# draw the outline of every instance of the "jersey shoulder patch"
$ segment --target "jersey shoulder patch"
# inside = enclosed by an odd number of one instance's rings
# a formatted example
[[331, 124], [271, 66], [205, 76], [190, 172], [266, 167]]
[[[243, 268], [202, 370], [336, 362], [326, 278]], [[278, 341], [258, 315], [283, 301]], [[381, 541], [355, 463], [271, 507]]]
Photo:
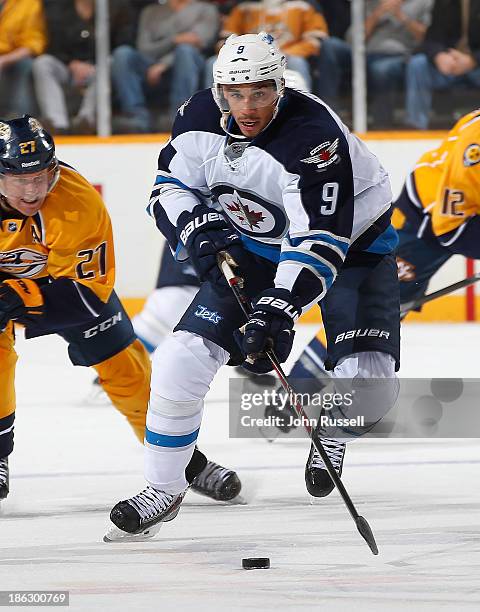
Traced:
[[[287, 101], [279, 113], [279, 126], [275, 138], [264, 148], [281, 162], [288, 171], [297, 174], [313, 174], [320, 175], [336, 167], [345, 157], [349, 157], [348, 146], [344, 133], [327, 107], [314, 97], [307, 96], [303, 93], [289, 90]], [[288, 141], [288, 147], [283, 146]]]

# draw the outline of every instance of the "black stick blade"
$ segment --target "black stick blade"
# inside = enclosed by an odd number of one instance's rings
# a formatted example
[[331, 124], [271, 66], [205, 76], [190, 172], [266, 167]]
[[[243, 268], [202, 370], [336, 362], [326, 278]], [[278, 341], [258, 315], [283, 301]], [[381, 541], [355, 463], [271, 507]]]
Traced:
[[357, 528], [360, 533], [367, 543], [370, 549], [374, 555], [378, 555], [378, 550], [374, 536], [372, 531], [367, 521], [364, 517], [359, 515], [356, 519]]

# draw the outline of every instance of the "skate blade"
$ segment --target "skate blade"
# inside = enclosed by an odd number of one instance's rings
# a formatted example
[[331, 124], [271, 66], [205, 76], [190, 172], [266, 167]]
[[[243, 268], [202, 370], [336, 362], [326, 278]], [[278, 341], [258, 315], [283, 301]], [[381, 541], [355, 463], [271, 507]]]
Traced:
[[150, 540], [156, 536], [160, 530], [162, 523], [159, 523], [148, 528], [143, 532], [136, 534], [132, 534], [124, 531], [113, 525], [111, 526], [103, 537], [103, 541], [106, 543], [129, 542], [141, 542]]

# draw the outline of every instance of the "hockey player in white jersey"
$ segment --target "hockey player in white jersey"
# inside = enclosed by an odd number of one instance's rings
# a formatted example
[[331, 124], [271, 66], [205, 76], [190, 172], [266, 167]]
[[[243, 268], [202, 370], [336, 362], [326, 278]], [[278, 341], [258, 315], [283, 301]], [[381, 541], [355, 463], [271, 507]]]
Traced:
[[[224, 364], [237, 365], [250, 355], [258, 372], [271, 370], [264, 348], [272, 346], [281, 362], [286, 360], [293, 344], [293, 326], [299, 315], [316, 303], [321, 305], [328, 343], [328, 365], [334, 377], [391, 379], [391, 397], [385, 397], [385, 403], [394, 402], [396, 389], [395, 372], [399, 362], [399, 304], [396, 265], [392, 253], [398, 237], [390, 222], [392, 196], [388, 177], [378, 161], [327, 106], [313, 96], [284, 87], [285, 58], [266, 33], [229, 37], [214, 64], [214, 88], [198, 92], [178, 110], [170, 139], [160, 152], [157, 177], [148, 209], [179, 261], [189, 258], [203, 284], [174, 330], [154, 358], [145, 443], [145, 474], [148, 485], [142, 492], [115, 505], [110, 514], [113, 526], [106, 539], [137, 538], [155, 534], [161, 523], [175, 518], [196, 468], [190, 462], [201, 424], [204, 398], [216, 373]], [[254, 310], [241, 335], [238, 329], [244, 325], [243, 314], [217, 266], [217, 254], [224, 250], [236, 261]], [[327, 471], [312, 447], [307, 465], [312, 487], [321, 497], [333, 489]], [[346, 444], [340, 440], [322, 440], [337, 470], [340, 474]], [[221, 204], [222, 215], [208, 205], [212, 198]]]

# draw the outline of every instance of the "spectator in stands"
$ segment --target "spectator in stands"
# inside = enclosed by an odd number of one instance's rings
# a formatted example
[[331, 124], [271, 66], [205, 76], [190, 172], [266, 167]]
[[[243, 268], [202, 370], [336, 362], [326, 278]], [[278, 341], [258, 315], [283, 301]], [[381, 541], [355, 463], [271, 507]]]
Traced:
[[146, 100], [146, 89], [156, 90], [168, 72], [170, 73], [169, 120], [171, 120], [179, 106], [199, 88], [205, 63], [205, 51], [212, 47], [218, 34], [219, 22], [218, 10], [213, 4], [195, 0], [168, 0], [165, 4], [153, 3], [144, 8], [141, 12], [137, 38], [137, 47], [122, 46], [113, 51], [112, 82], [121, 110], [127, 116], [116, 121], [117, 131], [129, 131], [148, 132], [152, 129], [151, 119]]
[[332, 37], [343, 39], [350, 25], [351, 7], [351, 0], [321, 0], [321, 9], [327, 23], [329, 34]]
[[[312, 90], [312, 79], [309, 61], [311, 57], [318, 55], [322, 39], [328, 36], [328, 29], [324, 17], [309, 2], [294, 0], [264, 0], [255, 4], [250, 1], [241, 2], [235, 6], [225, 19], [220, 37], [216, 47], [216, 52], [222, 46], [225, 39], [232, 34], [240, 35], [265, 31], [274, 37], [279, 47], [285, 54], [287, 58], [287, 69], [299, 72], [308, 89]], [[209, 88], [212, 84], [212, 68], [216, 57], [210, 57], [207, 63], [205, 86]]]
[[[44, 2], [49, 41], [46, 53], [36, 58], [33, 64], [34, 85], [43, 122], [49, 131], [55, 134], [68, 133], [94, 133], [96, 120], [95, 67], [95, 0], [57, 0]], [[133, 13], [128, 0], [110, 0], [110, 15], [111, 47], [132, 42], [134, 25]], [[70, 121], [65, 88], [81, 94], [81, 102], [77, 115]]]
[[411, 58], [407, 66], [406, 79], [407, 96], [406, 101], [407, 115], [406, 120], [408, 125], [420, 129], [427, 129], [429, 124], [429, 115], [432, 104], [432, 94], [434, 90], [448, 89], [460, 86], [474, 88], [480, 88], [480, 0], [435, 0], [431, 24], [427, 31], [424, 42], [418, 53]]
[[31, 81], [32, 58], [43, 52], [46, 44], [46, 36], [43, 10], [41, 0], [0, 0], [0, 109], [2, 116], [6, 118], [34, 112], [34, 98], [32, 94]]
[[[366, 0], [365, 8], [366, 12], [365, 27], [367, 70], [373, 120], [376, 127], [391, 126], [393, 122], [393, 111], [395, 107], [395, 94], [404, 81], [405, 68], [410, 55], [422, 40], [430, 20], [432, 4], [433, 0]], [[351, 48], [350, 43], [352, 34], [351, 27], [346, 34], [347, 41], [332, 37], [325, 41], [320, 58], [320, 95], [335, 106], [339, 86], [342, 79], [342, 71], [351, 70]]]

